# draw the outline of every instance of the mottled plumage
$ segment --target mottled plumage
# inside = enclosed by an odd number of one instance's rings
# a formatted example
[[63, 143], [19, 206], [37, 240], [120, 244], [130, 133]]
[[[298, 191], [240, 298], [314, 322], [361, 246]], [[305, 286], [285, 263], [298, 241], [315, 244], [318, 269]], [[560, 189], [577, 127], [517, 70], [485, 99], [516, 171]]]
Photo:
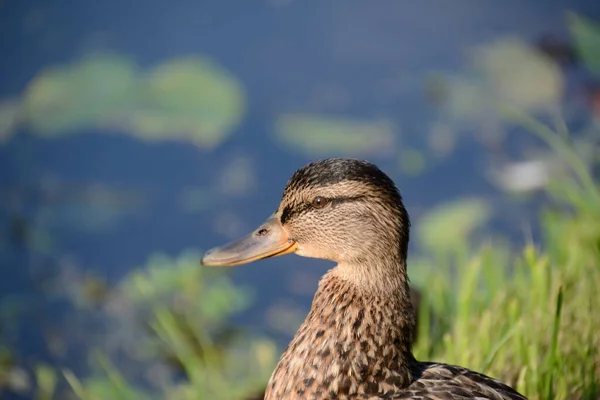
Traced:
[[281, 358], [268, 384], [264, 400], [325, 399], [430, 399], [442, 400], [475, 399], [504, 400], [525, 398], [507, 385], [481, 374], [457, 366], [418, 362], [412, 355], [412, 342], [415, 326], [406, 267], [410, 222], [399, 191], [388, 176], [368, 162], [348, 159], [328, 159], [312, 163], [294, 173], [287, 185], [277, 212], [264, 224], [244, 239], [213, 250], [205, 255], [203, 263], [209, 265], [236, 265], [267, 257], [293, 252], [300, 255], [331, 260], [338, 264], [321, 279], [309, 314]]

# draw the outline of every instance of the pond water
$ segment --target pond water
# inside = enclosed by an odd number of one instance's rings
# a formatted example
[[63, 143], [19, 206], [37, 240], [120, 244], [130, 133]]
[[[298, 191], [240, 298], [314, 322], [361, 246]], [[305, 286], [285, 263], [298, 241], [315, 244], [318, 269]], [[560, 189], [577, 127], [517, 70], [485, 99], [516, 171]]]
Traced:
[[[1, 259], [0, 300], [18, 304], [20, 317], [2, 331], [15, 330], [14, 340], [21, 358], [53, 358], [47, 349], [48, 327], [54, 336], [68, 336], [72, 326], [67, 323], [71, 305], [56, 293], [69, 290], [70, 282], [92, 273], [112, 285], [157, 252], [174, 257], [189, 249], [201, 252], [252, 229], [275, 209], [286, 181], [293, 171], [311, 160], [328, 156], [365, 157], [389, 173], [400, 187], [415, 224], [430, 208], [453, 200], [475, 197], [483, 199], [493, 211], [485, 232], [504, 232], [518, 242], [539, 204], [536, 195], [520, 202], [507, 195], [492, 177], [494, 169], [513, 161], [524, 161], [542, 145], [522, 130], [488, 122], [485, 112], [466, 121], [435, 105], [427, 88], [434, 71], [478, 79], [478, 70], [472, 68], [473, 51], [504, 40], [533, 45], [546, 35], [568, 39], [567, 11], [600, 19], [597, 1], [508, 1], [501, 2], [447, 1], [397, 2], [263, 0], [259, 2], [188, 1], [168, 2], [37, 1], [0, 3], [0, 104], [0, 187]], [[308, 309], [317, 280], [332, 265], [289, 255], [229, 271], [233, 279], [253, 291], [253, 305], [234, 321], [283, 339], [289, 336], [267, 327], [267, 310], [284, 303], [299, 313]], [[156, 91], [149, 94], [140, 89], [135, 95], [153, 98], [120, 103], [120, 96], [100, 102], [104, 88], [129, 84], [128, 78], [116, 83], [106, 71], [114, 67], [114, 76], [131, 77]], [[569, 97], [571, 121], [585, 125], [578, 116], [586, 106], [577, 85], [588, 78], [576, 68], [565, 72], [565, 92]], [[77, 88], [83, 89], [68, 107], [51, 93], [68, 94]], [[191, 78], [199, 70], [199, 82], [168, 80], [183, 70]], [[80, 368], [86, 363], [73, 353], [68, 364]], [[102, 56], [81, 66], [89, 53]], [[179, 116], [189, 119], [189, 126], [177, 125]], [[96, 62], [102, 77], [95, 81]], [[160, 75], [160, 65], [172, 72]], [[163, 93], [176, 94], [164, 100]], [[418, 251], [416, 240], [410, 250]]]

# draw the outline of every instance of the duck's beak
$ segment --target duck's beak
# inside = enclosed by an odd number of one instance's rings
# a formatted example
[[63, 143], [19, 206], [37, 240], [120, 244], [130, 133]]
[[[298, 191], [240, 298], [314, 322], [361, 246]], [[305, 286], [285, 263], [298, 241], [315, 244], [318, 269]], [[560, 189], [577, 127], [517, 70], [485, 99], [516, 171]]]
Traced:
[[201, 261], [204, 266], [232, 266], [244, 264], [269, 257], [273, 257], [297, 251], [297, 245], [295, 241], [291, 239], [280, 223], [279, 219], [271, 217], [261, 225], [255, 231], [244, 237], [219, 247], [214, 248], [205, 253]]

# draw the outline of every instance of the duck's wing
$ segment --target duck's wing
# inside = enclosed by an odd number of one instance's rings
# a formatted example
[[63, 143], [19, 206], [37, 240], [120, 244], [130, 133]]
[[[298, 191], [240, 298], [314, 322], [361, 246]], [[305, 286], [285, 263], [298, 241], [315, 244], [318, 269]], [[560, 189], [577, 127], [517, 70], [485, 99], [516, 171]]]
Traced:
[[468, 399], [491, 400], [528, 400], [510, 387], [497, 380], [476, 372], [460, 367], [445, 364], [429, 363], [423, 365], [423, 369], [418, 373], [415, 381], [406, 389], [390, 397], [390, 400], [412, 399], [421, 400], [463, 400]]

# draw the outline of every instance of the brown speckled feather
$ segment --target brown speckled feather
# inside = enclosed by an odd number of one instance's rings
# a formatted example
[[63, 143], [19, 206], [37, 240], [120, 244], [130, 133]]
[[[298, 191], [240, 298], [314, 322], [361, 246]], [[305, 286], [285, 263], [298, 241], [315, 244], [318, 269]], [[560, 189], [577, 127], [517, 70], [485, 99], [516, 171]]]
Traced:
[[433, 363], [419, 363], [423, 370], [421, 374], [415, 375], [415, 379], [408, 388], [399, 389], [397, 393], [388, 398], [392, 400], [409, 399], [436, 400], [480, 399], [493, 400], [525, 400], [527, 399], [510, 387], [497, 380], [476, 372], [457, 366]]
[[313, 302], [313, 306], [305, 321], [283, 355], [269, 383], [265, 399], [351, 399], [388, 400], [411, 399], [449, 400], [468, 399], [511, 400], [526, 399], [510, 387], [494, 379], [461, 367], [436, 363], [421, 363], [415, 360], [410, 351], [410, 325], [402, 322], [411, 320], [400, 305], [405, 301], [401, 298], [362, 293], [351, 284], [336, 276], [332, 270], [323, 279]]
[[404, 307], [398, 307], [405, 300], [399, 296], [392, 296], [373, 294], [366, 297], [350, 283], [336, 276], [333, 271], [324, 277], [313, 302], [313, 306], [307, 318], [284, 353], [270, 381], [265, 399], [299, 399], [348, 398], [358, 395], [373, 395], [394, 392], [396, 387], [407, 386], [413, 380], [410, 369], [414, 361], [406, 344], [411, 342], [412, 323], [401, 323], [413, 320]]

